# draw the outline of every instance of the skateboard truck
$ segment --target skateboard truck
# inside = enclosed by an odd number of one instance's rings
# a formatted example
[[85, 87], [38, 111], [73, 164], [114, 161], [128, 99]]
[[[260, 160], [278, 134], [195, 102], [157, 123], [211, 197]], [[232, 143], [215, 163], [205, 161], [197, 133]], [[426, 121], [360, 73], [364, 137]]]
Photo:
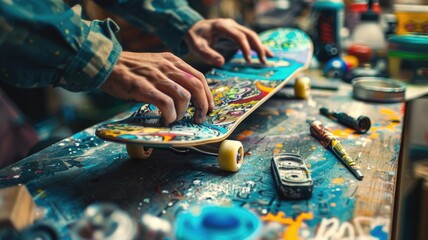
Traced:
[[[204, 146], [206, 149], [208, 145], [193, 146], [183, 147], [169, 147], [169, 149], [175, 152], [180, 153], [186, 153], [191, 150], [212, 156], [217, 156], [218, 161], [220, 169], [231, 172], [237, 172], [242, 165], [244, 156], [244, 151], [242, 143], [240, 141], [232, 140], [223, 140], [219, 146], [217, 153], [211, 151], [207, 151], [203, 149]], [[153, 151], [153, 148], [143, 146], [139, 144], [127, 144], [126, 147], [129, 157], [135, 159], [145, 159], [149, 158]]]

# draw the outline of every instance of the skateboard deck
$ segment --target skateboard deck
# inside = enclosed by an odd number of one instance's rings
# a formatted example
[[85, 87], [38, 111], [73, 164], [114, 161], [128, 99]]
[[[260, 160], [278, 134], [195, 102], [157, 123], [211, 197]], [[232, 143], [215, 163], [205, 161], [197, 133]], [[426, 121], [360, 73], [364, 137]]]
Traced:
[[230, 61], [220, 68], [214, 68], [205, 75], [214, 98], [215, 108], [207, 117], [203, 124], [194, 124], [192, 119], [194, 108], [189, 107], [183, 119], [166, 126], [160, 124], [160, 113], [156, 106], [149, 104], [144, 104], [135, 112], [125, 119], [100, 125], [96, 130], [96, 135], [105, 140], [129, 144], [140, 144], [144, 146], [160, 148], [177, 147], [188, 147], [219, 142], [227, 138], [244, 119], [279, 90], [299, 72], [307, 68], [312, 57], [313, 48], [312, 43], [308, 35], [300, 30], [287, 28], [280, 28], [260, 33], [260, 40], [274, 52], [275, 57], [269, 58], [267, 64], [260, 64], [256, 53], [252, 52], [252, 63], [246, 63], [241, 52], [237, 52]]

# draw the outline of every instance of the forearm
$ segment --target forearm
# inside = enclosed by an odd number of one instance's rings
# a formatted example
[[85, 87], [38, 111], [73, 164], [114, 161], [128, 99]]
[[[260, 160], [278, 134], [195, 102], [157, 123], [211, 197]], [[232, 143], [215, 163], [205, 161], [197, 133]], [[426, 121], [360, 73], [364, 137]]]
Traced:
[[60, 86], [72, 91], [90, 91], [101, 85], [110, 73], [120, 54], [121, 48], [114, 35], [117, 30], [116, 25], [111, 20], [90, 22], [84, 21], [60, 0], [45, 0], [41, 1], [34, 1], [6, 3], [0, 3], [0, 15], [3, 17], [0, 22], [0, 79], [16, 86], [25, 87], [39, 87], [51, 85]]
[[184, 37], [190, 28], [198, 21], [204, 18], [190, 7], [189, 6], [186, 1], [180, 0], [174, 1], [152, 0], [154, 1], [140, 0], [95, 0], [99, 5], [124, 18], [136, 26], [146, 31], [156, 33], [162, 40], [174, 53], [183, 54], [188, 51], [187, 47], [184, 43]]

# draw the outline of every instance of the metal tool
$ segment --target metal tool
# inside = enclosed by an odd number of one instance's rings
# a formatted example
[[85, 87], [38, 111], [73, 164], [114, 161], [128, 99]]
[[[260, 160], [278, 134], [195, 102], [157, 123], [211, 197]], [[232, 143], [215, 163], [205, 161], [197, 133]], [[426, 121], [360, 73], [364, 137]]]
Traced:
[[363, 175], [359, 167], [356, 163], [349, 155], [343, 147], [337, 137], [333, 134], [324, 126], [318, 121], [314, 121], [310, 123], [310, 131], [313, 136], [317, 138], [324, 147], [330, 149], [354, 175], [358, 180], [363, 180]]
[[354, 129], [359, 133], [366, 133], [371, 127], [371, 119], [366, 116], [360, 116], [356, 119], [343, 112], [339, 112], [337, 111], [333, 112], [328, 110], [329, 109], [322, 107], [324, 108], [320, 108], [320, 113], [331, 119], [340, 123], [346, 126]]
[[274, 179], [280, 192], [282, 197], [286, 199], [296, 200], [303, 199], [307, 199], [312, 196], [313, 188], [313, 181], [307, 168], [300, 155], [289, 153], [283, 153], [273, 157], [271, 163]]

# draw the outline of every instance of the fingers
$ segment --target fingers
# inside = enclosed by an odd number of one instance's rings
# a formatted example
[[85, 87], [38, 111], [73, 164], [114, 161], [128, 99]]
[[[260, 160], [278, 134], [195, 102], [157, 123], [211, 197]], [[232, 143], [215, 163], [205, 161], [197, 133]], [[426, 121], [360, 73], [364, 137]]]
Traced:
[[194, 122], [200, 124], [204, 122], [208, 111], [212, 111], [214, 108], [214, 103], [211, 92], [207, 83], [204, 75], [183, 61], [179, 58], [171, 54], [165, 54], [165, 58], [169, 62], [164, 62], [161, 71], [170, 79], [180, 85], [190, 93], [192, 97], [191, 101], [195, 107]]
[[260, 39], [256, 33], [249, 29], [243, 26], [238, 24], [237, 28], [239, 28], [246, 36], [250, 45], [257, 53], [260, 61], [264, 64], [266, 64], [266, 56], [271, 57], [275, 56], [274, 55], [267, 47], [263, 45]]
[[240, 29], [238, 24], [233, 20], [227, 20], [232, 22], [233, 23], [228, 25], [232, 25], [234, 26], [229, 26], [225, 24], [218, 24], [217, 27], [218, 31], [219, 31], [228, 37], [234, 40], [238, 45], [242, 52], [244, 57], [247, 62], [251, 62], [251, 47], [249, 41], [246, 34]]
[[170, 97], [170, 96], [155, 88], [151, 88], [151, 90], [138, 94], [142, 96], [141, 98], [136, 97], [135, 100], [139, 102], [143, 102], [152, 104], [156, 106], [161, 112], [162, 118], [161, 123], [164, 125], [168, 125], [173, 122], [177, 120], [177, 115], [180, 114], [177, 110], [175, 106], [176, 101]]
[[[165, 95], [172, 99], [174, 106], [172, 110], [169, 102], [163, 103], [158, 102], [159, 107], [164, 115], [165, 124], [169, 124], [173, 121], [177, 121], [182, 119], [187, 111], [191, 98], [191, 93], [181, 86], [175, 82], [169, 79], [162, 80], [158, 82], [160, 83], [155, 84], [155, 88]], [[169, 112], [162, 111], [161, 106], [162, 106], [169, 111], [175, 111], [176, 119], [170, 119], [175, 115], [172, 115], [167, 118], [165, 114], [169, 114]]]
[[219, 53], [210, 47], [206, 39], [202, 38], [199, 38], [192, 33], [190, 33], [190, 34], [186, 36], [189, 49], [199, 57], [204, 60], [209, 64], [219, 67], [223, 65], [225, 61], [224, 57]]
[[177, 69], [176, 74], [168, 76], [175, 82], [180, 85], [189, 92], [192, 97], [191, 100], [195, 108], [195, 112], [193, 118], [194, 118], [194, 122], [200, 124], [204, 122], [208, 111], [210, 107], [209, 104], [203, 82], [198, 78], [190, 74], [179, 69]]
[[[183, 71], [178, 68], [172, 67], [169, 70], [161, 71], [155, 74], [151, 73], [157, 80], [152, 82], [153, 88], [149, 95], [135, 100], [154, 104], [160, 109], [164, 118], [164, 124], [168, 125], [173, 122], [182, 119], [189, 105], [190, 101], [192, 101], [195, 108], [194, 119], [194, 123], [201, 124], [205, 121], [209, 106], [207, 97], [203, 86], [203, 82], [199, 79], [190, 74]], [[141, 95], [146, 95], [145, 91], [139, 91]]]
[[[184, 62], [179, 62], [178, 64], [177, 62], [177, 67], [182, 71], [180, 76], [184, 76], [185, 81], [179, 83], [184, 85], [185, 86], [192, 86], [192, 85], [197, 87], [196, 91], [205, 96], [207, 104], [208, 104], [208, 111], [212, 111], [215, 107], [213, 97], [204, 75], [200, 72], [193, 68], [191, 66]], [[198, 83], [189, 83], [187, 82], [192, 82], [195, 81], [199, 81], [203, 87], [199, 88]], [[199, 102], [198, 98], [196, 101]], [[192, 92], [192, 96], [194, 96], [193, 94]]]
[[121, 56], [107, 80], [102, 84], [101, 89], [111, 95], [119, 98], [154, 104], [162, 112], [163, 124], [169, 124], [183, 117], [189, 105], [191, 99], [196, 109], [194, 117], [194, 122], [199, 124], [204, 122], [208, 111], [213, 110], [214, 106], [212, 96], [207, 83], [203, 74], [193, 68], [182, 60], [170, 53], [138, 53], [122, 52]]

